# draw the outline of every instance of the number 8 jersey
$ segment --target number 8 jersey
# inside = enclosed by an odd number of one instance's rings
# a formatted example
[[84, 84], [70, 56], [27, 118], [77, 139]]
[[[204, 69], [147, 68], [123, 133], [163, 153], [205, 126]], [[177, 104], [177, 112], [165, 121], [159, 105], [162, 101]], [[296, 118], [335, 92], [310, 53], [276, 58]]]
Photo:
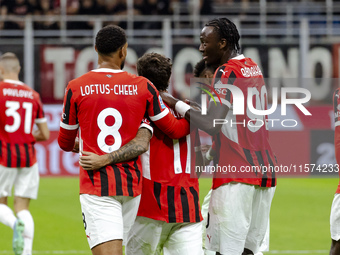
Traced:
[[[144, 116], [148, 115], [153, 122], [163, 124], [165, 129], [171, 128], [175, 135], [184, 131], [176, 131], [174, 125], [169, 125], [169, 112], [163, 103], [157, 90], [150, 81], [143, 77], [139, 77], [120, 70], [102, 68], [94, 70], [68, 83], [64, 99], [64, 108], [60, 126], [61, 126], [58, 139], [60, 147], [65, 150], [72, 150], [74, 139], [79, 127], [79, 150], [89, 151], [100, 155], [117, 150], [135, 137]], [[130, 161], [111, 165], [92, 171], [85, 171], [80, 166], [80, 193], [102, 196], [114, 196], [118, 195], [135, 197], [141, 193], [141, 165], [139, 157]]]
[[34, 123], [39, 123], [46, 122], [46, 118], [44, 116], [43, 107], [38, 93], [20, 81], [6, 79], [0, 83], [0, 124], [0, 164], [7, 167], [29, 167], [37, 162], [34, 147], [35, 140], [32, 134], [32, 130]]

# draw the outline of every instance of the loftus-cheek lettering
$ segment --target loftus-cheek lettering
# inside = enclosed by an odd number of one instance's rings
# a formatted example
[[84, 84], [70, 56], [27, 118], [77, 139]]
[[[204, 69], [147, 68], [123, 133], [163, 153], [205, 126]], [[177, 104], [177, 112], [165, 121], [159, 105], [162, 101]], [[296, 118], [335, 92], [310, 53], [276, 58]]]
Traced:
[[92, 84], [90, 85], [80, 86], [81, 95], [83, 96], [97, 94], [110, 94], [110, 85], [108, 84]]
[[80, 91], [82, 96], [84, 96], [96, 94], [108, 94], [113, 93], [117, 95], [138, 95], [137, 86], [137, 85], [117, 85], [110, 86], [110, 84], [92, 84], [90, 85], [80, 86]]
[[137, 85], [114, 85], [114, 93], [117, 95], [137, 95]]

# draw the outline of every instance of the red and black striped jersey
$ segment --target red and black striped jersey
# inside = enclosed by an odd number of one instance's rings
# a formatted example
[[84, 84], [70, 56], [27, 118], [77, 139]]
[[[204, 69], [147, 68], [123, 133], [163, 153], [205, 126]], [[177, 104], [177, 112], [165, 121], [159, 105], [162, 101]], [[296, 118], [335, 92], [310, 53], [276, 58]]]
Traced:
[[[63, 113], [61, 120], [58, 141], [61, 148], [68, 151], [72, 150], [77, 133], [79, 129], [79, 151], [88, 151], [101, 155], [117, 150], [135, 137], [142, 120], [146, 114], [157, 123], [163, 123], [162, 127], [175, 135], [182, 135], [184, 122], [178, 122], [173, 116], [170, 120], [169, 110], [164, 106], [157, 90], [150, 81], [143, 77], [139, 77], [120, 70], [102, 68], [91, 71], [69, 83], [65, 92]], [[114, 196], [119, 195], [135, 197], [141, 193], [141, 165], [139, 157], [129, 161], [115, 164], [91, 171], [86, 171], [80, 167], [80, 193], [91, 194], [99, 196]]]
[[[198, 130], [195, 129], [180, 139], [171, 139], [158, 128], [154, 126], [154, 132], [150, 144], [149, 150], [142, 155], [143, 177], [143, 182], [141, 199], [139, 209], [137, 215], [163, 221], [170, 223], [199, 222], [202, 220], [199, 201], [199, 187], [197, 175], [191, 172], [195, 165], [195, 149], [199, 144], [199, 139]], [[178, 114], [170, 111], [176, 118], [180, 118]]]
[[[214, 159], [215, 165], [221, 168], [216, 167], [213, 183], [213, 188], [216, 188], [223, 184], [234, 181], [256, 185], [263, 187], [272, 187], [276, 185], [275, 171], [271, 171], [276, 164], [276, 159], [269, 143], [269, 136], [267, 127], [268, 115], [255, 115], [250, 109], [251, 105], [248, 104], [248, 96], [251, 92], [251, 102], [254, 109], [259, 110], [267, 110], [267, 95], [265, 83], [260, 69], [254, 61], [241, 55], [239, 55], [218, 68], [215, 73], [213, 82], [216, 93], [214, 97], [217, 103], [222, 103], [230, 108], [219, 133], [212, 138], [215, 143], [217, 155]], [[229, 85], [228, 89], [224, 85]], [[224, 166], [225, 171], [221, 170]]]
[[44, 117], [43, 106], [38, 93], [20, 81], [6, 79], [0, 83], [0, 109], [3, 109], [0, 113], [0, 164], [4, 166], [13, 168], [20, 167], [29, 167], [37, 162], [34, 147], [35, 139], [32, 134], [32, 131], [34, 123], [39, 123], [46, 122], [46, 118]]
[[[334, 92], [333, 97], [334, 116], [335, 126], [335, 134], [334, 139], [335, 153], [336, 161], [339, 166], [340, 162], [340, 90], [339, 88]], [[339, 182], [336, 192], [336, 193], [340, 193], [340, 179]], [[340, 171], [339, 174], [340, 176]]]

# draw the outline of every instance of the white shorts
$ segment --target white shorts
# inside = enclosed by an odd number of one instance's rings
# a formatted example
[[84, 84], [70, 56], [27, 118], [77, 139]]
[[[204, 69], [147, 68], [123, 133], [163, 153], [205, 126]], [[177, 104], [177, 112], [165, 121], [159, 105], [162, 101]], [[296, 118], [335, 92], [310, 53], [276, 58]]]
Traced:
[[141, 255], [145, 255], [162, 254], [162, 250], [164, 255], [202, 255], [203, 253], [202, 247], [201, 226], [201, 222], [197, 223], [167, 223], [163, 221], [154, 220], [149, 218], [138, 216], [130, 231], [126, 248], [126, 254]]
[[87, 194], [80, 194], [80, 200], [85, 231], [89, 245], [91, 249], [99, 244], [113, 240], [123, 240], [123, 246], [126, 243], [127, 237], [136, 217], [140, 201], [140, 195], [136, 197], [122, 196], [111, 196], [113, 197], [105, 196], [101, 197]]
[[10, 168], [0, 165], [0, 197], [7, 197], [11, 196], [13, 185], [14, 187], [14, 196], [33, 199], [37, 199], [39, 184], [39, 174], [38, 165], [37, 163], [30, 167], [16, 168]]
[[330, 220], [330, 226], [331, 238], [336, 241], [340, 240], [340, 194], [335, 194], [334, 197], [331, 209]]
[[254, 253], [258, 252], [263, 241], [267, 230], [269, 216], [272, 199], [275, 191], [275, 187], [271, 188], [262, 188], [257, 186], [240, 183], [229, 183], [219, 187], [212, 191], [207, 222], [206, 239], [205, 245], [208, 250], [217, 251], [224, 255], [241, 255], [245, 247]]
[[202, 204], [201, 213], [203, 218], [202, 225], [202, 238], [203, 248], [205, 249], [206, 230], [207, 219], [209, 206], [212, 190], [213, 189], [210, 189], [206, 196], [205, 195], [204, 200]]

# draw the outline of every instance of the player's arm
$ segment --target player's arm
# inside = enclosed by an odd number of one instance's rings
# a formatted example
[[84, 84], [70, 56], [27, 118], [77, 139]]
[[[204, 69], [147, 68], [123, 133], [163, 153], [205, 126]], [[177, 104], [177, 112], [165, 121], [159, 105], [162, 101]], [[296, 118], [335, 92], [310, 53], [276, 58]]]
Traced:
[[41, 101], [40, 96], [38, 93], [34, 92], [34, 96], [36, 100], [37, 106], [36, 118], [35, 118], [34, 122], [37, 127], [38, 128], [34, 130], [33, 129], [32, 134], [36, 141], [44, 141], [48, 140], [50, 136], [50, 132], [47, 124], [47, 120], [45, 117], [43, 109], [43, 105]]
[[170, 112], [168, 114], [161, 119], [157, 120], [153, 120], [151, 116], [150, 118], [157, 127], [161, 130], [169, 137], [172, 139], [179, 139], [186, 136], [186, 135], [190, 134], [190, 126], [189, 122], [185, 119], [179, 119], [175, 118]]
[[[182, 116], [192, 124], [196, 127], [206, 132], [211, 135], [217, 134], [220, 130], [231, 105], [229, 101], [223, 98], [222, 98], [220, 103], [219, 99], [216, 94], [214, 98], [217, 103], [211, 100], [206, 115], [202, 115], [200, 110], [191, 107], [187, 104], [173, 97], [169, 94], [165, 92], [162, 92], [161, 95], [164, 100], [170, 107], [174, 109]], [[221, 67], [216, 70], [213, 83], [214, 84], [218, 83], [221, 79], [227, 77], [222, 77], [223, 72], [219, 72], [221, 68], [224, 70], [224, 67]], [[230, 94], [230, 91], [225, 92]]]
[[220, 130], [227, 114], [230, 108], [226, 105], [220, 105], [218, 102], [216, 106], [214, 102], [210, 102], [208, 110], [206, 115], [202, 115], [200, 111], [192, 108], [184, 102], [174, 98], [168, 100], [169, 96], [162, 92], [162, 97], [166, 98], [164, 101], [168, 103], [170, 107], [175, 109], [180, 115], [185, 117], [186, 120], [196, 127], [204, 131], [212, 136], [218, 133]]
[[77, 135], [79, 126], [76, 112], [77, 112], [76, 108], [76, 104], [73, 97], [73, 93], [70, 87], [71, 86], [68, 86], [65, 93], [64, 100], [63, 114], [62, 115], [60, 124], [60, 128], [58, 136], [58, 143], [61, 149], [65, 151], [72, 151], [74, 147], [75, 143], [75, 139]]
[[178, 139], [190, 134], [190, 126], [189, 122], [184, 119], [178, 119], [173, 116], [163, 103], [158, 91], [152, 84], [148, 82], [147, 85], [149, 94], [147, 112], [151, 121], [164, 133], [171, 139]]
[[36, 141], [44, 141], [48, 140], [50, 136], [50, 132], [48, 128], [47, 122], [40, 122], [42, 123], [36, 122], [37, 129], [32, 132], [32, 134], [34, 137]]
[[89, 152], [82, 151], [82, 156], [80, 156], [79, 163], [85, 170], [93, 170], [98, 169], [104, 166], [126, 161], [130, 160], [138, 156], [147, 151], [149, 147], [149, 143], [152, 136], [152, 132], [147, 128], [142, 127], [137, 131], [136, 137], [116, 151], [109, 153], [110, 154], [99, 155]]

